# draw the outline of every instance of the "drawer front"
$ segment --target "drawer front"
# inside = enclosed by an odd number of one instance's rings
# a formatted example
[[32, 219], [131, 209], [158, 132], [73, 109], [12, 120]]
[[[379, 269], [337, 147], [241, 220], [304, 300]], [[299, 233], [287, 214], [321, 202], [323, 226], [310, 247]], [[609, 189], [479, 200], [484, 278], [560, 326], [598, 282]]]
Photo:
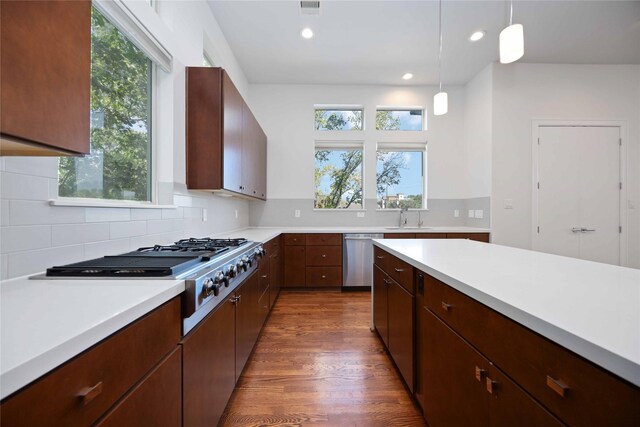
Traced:
[[284, 276], [283, 287], [295, 287], [304, 286], [305, 282], [305, 262], [306, 246], [284, 246]]
[[306, 235], [306, 245], [342, 245], [342, 234], [336, 233], [310, 233]]
[[305, 245], [306, 243], [306, 235], [303, 233], [287, 233], [289, 234], [284, 234], [284, 245], [289, 246]]
[[411, 239], [416, 237], [415, 233], [384, 233], [384, 238], [387, 239]]
[[342, 265], [342, 246], [308, 246], [306, 249], [306, 266], [338, 266]]
[[382, 270], [386, 272], [388, 269], [387, 264], [388, 266], [387, 261], [390, 259], [391, 255], [390, 255], [382, 249], [377, 246], [374, 245], [374, 264], [376, 265]]
[[306, 285], [309, 287], [338, 287], [342, 286], [342, 267], [306, 267]]
[[266, 251], [267, 251], [267, 255], [271, 255], [269, 254], [274, 253], [279, 249], [280, 240], [279, 236], [270, 240], [263, 245]]
[[172, 426], [179, 427], [182, 423], [182, 368], [181, 347], [177, 345], [175, 350], [147, 375], [144, 380], [140, 383], [98, 423], [96, 427], [145, 426]]
[[466, 239], [483, 242], [488, 243], [489, 241], [489, 233], [447, 233], [447, 239]]
[[429, 276], [425, 276], [425, 304], [436, 314], [492, 361], [565, 423], [572, 425], [640, 425], [640, 390], [559, 345], [554, 343]]
[[1, 408], [3, 425], [25, 425], [54, 426], [69, 425], [80, 426], [92, 424], [167, 354], [176, 347], [181, 335], [180, 306], [180, 298], [176, 298], [114, 334], [22, 391], [5, 401]]
[[447, 238], [447, 234], [445, 233], [416, 233], [414, 238], [421, 239], [445, 239]]
[[374, 263], [382, 270], [395, 280], [408, 291], [412, 294], [415, 294], [414, 277], [414, 270], [412, 266], [378, 247], [374, 245]]

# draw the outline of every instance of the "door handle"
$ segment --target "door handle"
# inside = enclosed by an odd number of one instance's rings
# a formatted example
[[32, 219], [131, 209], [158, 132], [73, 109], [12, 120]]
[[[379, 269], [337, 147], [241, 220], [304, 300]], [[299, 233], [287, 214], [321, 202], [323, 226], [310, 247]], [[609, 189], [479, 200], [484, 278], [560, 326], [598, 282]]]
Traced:
[[593, 232], [597, 231], [595, 229], [581, 228], [581, 232]]
[[574, 233], [582, 232], [582, 228], [580, 227], [574, 227], [570, 230]]

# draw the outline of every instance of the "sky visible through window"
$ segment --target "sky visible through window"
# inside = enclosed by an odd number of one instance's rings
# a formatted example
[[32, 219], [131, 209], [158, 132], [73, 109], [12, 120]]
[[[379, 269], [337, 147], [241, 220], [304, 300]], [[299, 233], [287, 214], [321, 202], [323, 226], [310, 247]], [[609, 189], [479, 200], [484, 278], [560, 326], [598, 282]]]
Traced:
[[376, 130], [390, 130], [413, 131], [419, 131], [423, 130], [423, 110], [376, 110]]
[[316, 109], [315, 112], [315, 121], [314, 125], [316, 130], [338, 130], [343, 131], [362, 130], [362, 118], [363, 114], [362, 110]]
[[403, 199], [397, 197], [400, 195], [407, 197], [414, 196], [411, 203], [400, 203], [400, 207], [421, 208], [424, 187], [423, 166], [423, 157], [424, 153], [420, 151], [397, 151], [395, 152], [378, 152], [376, 168], [377, 180], [377, 192], [378, 206], [381, 208], [398, 208], [397, 201]]
[[362, 208], [362, 149], [338, 150], [327, 150], [317, 149], [315, 159], [315, 208], [339, 209]]

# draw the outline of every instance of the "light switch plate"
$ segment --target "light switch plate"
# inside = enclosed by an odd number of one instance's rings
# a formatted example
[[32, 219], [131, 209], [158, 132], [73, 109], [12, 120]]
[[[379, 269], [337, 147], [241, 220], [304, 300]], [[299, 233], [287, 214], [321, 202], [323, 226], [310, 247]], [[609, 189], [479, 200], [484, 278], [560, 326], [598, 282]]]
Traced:
[[357, 216], [358, 218], [362, 218], [365, 217], [365, 212], [357, 212]]
[[301, 215], [301, 213], [299, 209], [296, 209], [294, 212], [294, 216], [297, 218], [299, 218]]
[[454, 217], [456, 218], [460, 217], [460, 211], [458, 210], [454, 210]]
[[483, 210], [475, 210], [475, 218], [483, 218]]
[[468, 217], [470, 218], [474, 218], [475, 216], [475, 211], [473, 210], [469, 210], [468, 213]]
[[504, 209], [513, 209], [513, 199], [504, 199]]

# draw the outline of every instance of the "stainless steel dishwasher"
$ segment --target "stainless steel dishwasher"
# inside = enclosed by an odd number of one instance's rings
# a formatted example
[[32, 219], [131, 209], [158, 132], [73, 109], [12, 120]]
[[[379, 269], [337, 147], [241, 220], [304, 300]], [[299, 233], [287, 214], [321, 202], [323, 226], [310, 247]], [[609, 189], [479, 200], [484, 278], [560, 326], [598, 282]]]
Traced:
[[371, 289], [373, 280], [373, 250], [372, 239], [383, 238], [383, 234], [345, 234], [343, 245], [343, 290], [362, 288]]

